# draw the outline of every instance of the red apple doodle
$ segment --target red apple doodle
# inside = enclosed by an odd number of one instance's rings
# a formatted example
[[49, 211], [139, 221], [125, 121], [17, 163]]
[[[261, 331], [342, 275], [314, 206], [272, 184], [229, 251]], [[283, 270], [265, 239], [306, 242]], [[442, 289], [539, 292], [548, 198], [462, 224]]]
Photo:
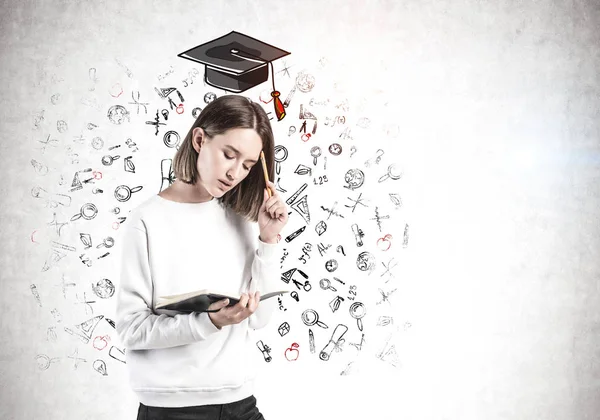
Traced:
[[107, 335], [103, 336], [96, 336], [94, 339], [93, 344], [94, 348], [98, 350], [102, 350], [108, 345], [108, 341], [110, 341], [110, 337]]
[[285, 354], [286, 359], [289, 361], [294, 361], [298, 359], [299, 355], [299, 350], [296, 349], [300, 346], [298, 344], [294, 342], [295, 343], [292, 343], [291, 347], [286, 349]]
[[391, 243], [390, 239], [392, 239], [392, 235], [388, 234], [387, 234], [383, 237], [378, 239], [377, 244], [379, 248], [383, 251], [387, 251], [391, 246]]

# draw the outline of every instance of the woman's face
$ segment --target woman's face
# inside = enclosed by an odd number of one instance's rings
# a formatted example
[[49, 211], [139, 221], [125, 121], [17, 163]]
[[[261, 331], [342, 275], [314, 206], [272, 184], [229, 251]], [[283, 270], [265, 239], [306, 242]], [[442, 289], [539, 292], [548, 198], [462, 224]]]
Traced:
[[262, 147], [262, 140], [255, 130], [243, 128], [230, 129], [221, 135], [217, 135], [209, 139], [201, 128], [194, 128], [193, 133], [193, 146], [198, 153], [197, 166], [199, 177], [198, 183], [203, 187], [214, 197], [220, 197], [238, 184], [249, 174], [250, 170], [259, 160]]

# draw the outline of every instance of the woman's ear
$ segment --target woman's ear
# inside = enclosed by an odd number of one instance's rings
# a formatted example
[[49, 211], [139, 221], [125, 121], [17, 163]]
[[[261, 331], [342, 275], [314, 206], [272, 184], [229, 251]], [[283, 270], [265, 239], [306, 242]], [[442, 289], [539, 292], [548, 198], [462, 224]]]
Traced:
[[202, 128], [198, 127], [195, 127], [192, 132], [192, 145], [198, 154], [199, 150], [206, 140], [205, 135], [205, 133]]

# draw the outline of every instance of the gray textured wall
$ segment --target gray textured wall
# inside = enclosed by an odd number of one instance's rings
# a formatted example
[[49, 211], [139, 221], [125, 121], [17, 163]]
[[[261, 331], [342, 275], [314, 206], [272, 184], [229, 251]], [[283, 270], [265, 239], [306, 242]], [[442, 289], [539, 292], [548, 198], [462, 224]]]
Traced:
[[[112, 233], [116, 239], [113, 190], [119, 184], [145, 187], [120, 209], [125, 214], [160, 187], [159, 160], [173, 155], [145, 123], [163, 103], [153, 87], [178, 86], [189, 104], [199, 104], [209, 88], [201, 84], [202, 68], [175, 55], [234, 29], [292, 52], [286, 60], [291, 76], [278, 72], [276, 81], [285, 98], [301, 69], [315, 76], [315, 91], [295, 96], [286, 120], [274, 124], [278, 143], [291, 148], [281, 179], [290, 194], [301, 184], [292, 172], [297, 163], [311, 165], [307, 144], [287, 135], [290, 124], [298, 126], [298, 104], [329, 99], [329, 105], [311, 108], [321, 119], [343, 114], [333, 105], [348, 101], [347, 123], [356, 135], [343, 145], [357, 147], [356, 156], [343, 155], [327, 169], [336, 192], [310, 185], [312, 224], [325, 217], [319, 206], [331, 206], [333, 193], [341, 210], [350, 194], [342, 188], [345, 169], [359, 166], [374, 180], [388, 164], [402, 160], [407, 173], [401, 184], [374, 184], [362, 191], [391, 215], [387, 226], [396, 241], [388, 256], [374, 246], [378, 234], [371, 210], [356, 216], [379, 259], [376, 272], [368, 276], [346, 268], [368, 308], [363, 349], [349, 345], [361, 341], [352, 319], [337, 319], [352, 328], [343, 350], [325, 364], [307, 350], [306, 330], [290, 306], [261, 336], [273, 348], [274, 362], [265, 365], [255, 392], [261, 409], [268, 419], [342, 418], [427, 419], [596, 419], [600, 410], [600, 316], [599, 307], [600, 227], [600, 8], [597, 1], [306, 1], [147, 2], [133, 1], [2, 1], [1, 28], [1, 224], [5, 247], [0, 257], [2, 322], [0, 419], [132, 419], [138, 404], [128, 386], [125, 365], [107, 353], [113, 347], [123, 349], [109, 324], [101, 320], [88, 344], [65, 330], [101, 314], [113, 318], [113, 301], [95, 296], [91, 286], [106, 277], [117, 284], [118, 240], [104, 259], [95, 245]], [[138, 144], [135, 176], [120, 169], [125, 153], [114, 168], [104, 167], [99, 160], [116, 143], [126, 153], [128, 137]], [[74, 172], [87, 168], [104, 172], [101, 181], [69, 193]], [[131, 122], [113, 127], [105, 116], [109, 106], [119, 103], [129, 108]], [[326, 148], [342, 130], [322, 124], [311, 142]], [[87, 202], [98, 204], [98, 217], [90, 223], [69, 220]], [[398, 263], [394, 279], [384, 283], [382, 263], [393, 255]], [[149, 105], [148, 115], [137, 115], [130, 96], [137, 90]], [[276, 335], [277, 323], [289, 319], [298, 332], [290, 339]], [[291, 341], [299, 342], [302, 356], [293, 364], [282, 357]], [[386, 194], [400, 192], [406, 207], [394, 210]], [[381, 165], [364, 166], [380, 147], [387, 152]], [[378, 305], [379, 289], [396, 290], [388, 304]], [[195, 84], [184, 87], [182, 82], [195, 67], [201, 71]], [[348, 223], [338, 225], [345, 233], [343, 246], [354, 246]], [[78, 236], [90, 232], [95, 246], [86, 251]], [[188, 117], [171, 123], [182, 133], [192, 121]], [[379, 357], [391, 336], [394, 352], [386, 358]], [[410, 245], [402, 247], [403, 228], [410, 224]], [[89, 146], [97, 135], [106, 143], [100, 151]], [[381, 316], [393, 316], [394, 325], [376, 325]], [[294, 213], [287, 233], [300, 226], [300, 218]], [[96, 359], [105, 362], [106, 375], [93, 368]], [[369, 128], [356, 127], [360, 118], [370, 118]], [[290, 255], [297, 258], [301, 252], [297, 242]], [[81, 254], [93, 260], [91, 267], [82, 263]], [[256, 100], [263, 88], [247, 92]], [[90, 192], [96, 187], [106, 189], [101, 196]], [[328, 338], [319, 331], [319, 346]], [[324, 261], [314, 249], [312, 260]], [[110, 96], [122, 88], [122, 97]], [[58, 248], [57, 242], [75, 249]]]

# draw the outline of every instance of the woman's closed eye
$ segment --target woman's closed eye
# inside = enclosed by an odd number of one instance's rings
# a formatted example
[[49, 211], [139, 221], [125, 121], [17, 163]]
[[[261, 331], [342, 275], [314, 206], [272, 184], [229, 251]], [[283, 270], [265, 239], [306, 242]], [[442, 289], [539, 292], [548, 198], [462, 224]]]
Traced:
[[[230, 160], [235, 158], [234, 156], [230, 156], [225, 153], [224, 152], [225, 157]], [[247, 171], [248, 171], [250, 170], [251, 169], [245, 166], [242, 167]]]

